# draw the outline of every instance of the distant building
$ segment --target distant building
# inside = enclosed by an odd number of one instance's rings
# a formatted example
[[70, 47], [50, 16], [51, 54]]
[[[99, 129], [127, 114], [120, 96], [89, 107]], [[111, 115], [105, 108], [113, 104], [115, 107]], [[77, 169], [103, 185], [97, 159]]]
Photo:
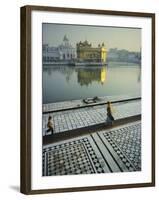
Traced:
[[114, 61], [125, 62], [140, 63], [141, 61], [141, 52], [134, 52], [123, 49], [119, 50], [116, 48], [112, 48], [108, 51], [108, 55], [107, 57], [108, 61]]
[[76, 48], [72, 47], [72, 45], [70, 44], [68, 39], [66, 35], [65, 35], [63, 39], [62, 44], [56, 47], [51, 47], [47, 44], [43, 44], [43, 61], [46, 62], [54, 62], [64, 60], [62, 61], [67, 61], [72, 60], [76, 58]]
[[60, 55], [59, 48], [57, 47], [51, 47], [47, 44], [44, 44], [43, 47], [43, 61], [46, 62], [52, 62], [60, 59]]
[[111, 48], [108, 52], [107, 58], [109, 61], [113, 61], [111, 60], [115, 61], [119, 59], [118, 49], [116, 48]]
[[77, 59], [80, 61], [98, 62], [104, 62], [105, 64], [106, 60], [107, 54], [106, 48], [103, 42], [101, 46], [99, 43], [98, 47], [92, 47], [92, 45], [90, 42], [89, 44], [87, 40], [86, 40], [83, 42], [80, 41], [80, 42], [76, 44], [77, 52]]

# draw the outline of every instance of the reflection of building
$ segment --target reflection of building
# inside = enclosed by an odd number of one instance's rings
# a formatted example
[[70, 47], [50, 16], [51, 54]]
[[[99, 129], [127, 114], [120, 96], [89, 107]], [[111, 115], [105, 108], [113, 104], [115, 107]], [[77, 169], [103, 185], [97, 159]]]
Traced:
[[103, 84], [106, 80], [106, 67], [102, 67], [104, 68], [101, 68], [101, 83]]
[[106, 80], [106, 67], [101, 67], [103, 68], [86, 68], [78, 69], [78, 83], [80, 83], [80, 85], [88, 85], [95, 81], [98, 82], [100, 82], [102, 85]]
[[77, 56], [78, 60], [82, 61], [99, 62], [103, 62], [105, 63], [106, 62], [107, 52], [104, 44], [103, 42], [101, 46], [99, 43], [98, 47], [92, 47], [92, 46], [91, 42], [90, 45], [87, 40], [86, 41], [77, 43], [76, 48], [77, 46]]
[[63, 60], [64, 61], [72, 60], [76, 58], [76, 49], [70, 45], [69, 41], [66, 35], [65, 35], [63, 39], [63, 40], [62, 44], [56, 47], [50, 47], [48, 44], [44, 44], [43, 47], [43, 61], [46, 62], [51, 62]]

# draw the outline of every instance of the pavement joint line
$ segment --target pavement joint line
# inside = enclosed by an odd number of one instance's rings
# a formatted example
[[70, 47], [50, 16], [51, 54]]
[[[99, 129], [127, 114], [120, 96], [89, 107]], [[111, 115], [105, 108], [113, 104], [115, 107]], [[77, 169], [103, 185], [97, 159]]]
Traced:
[[87, 155], [92, 166], [95, 172], [96, 172], [96, 168], [94, 166], [91, 158], [89, 153], [88, 152], [86, 147], [84, 143], [83, 146]]
[[99, 133], [98, 131], [97, 133], [98, 137], [99, 137], [103, 144], [111, 155], [113, 159], [121, 171], [122, 173], [123, 171], [123, 170], [118, 163], [114, 157], [112, 153], [104, 142]]
[[96, 146], [101, 154], [109, 169], [111, 173], [113, 172], [109, 164], [105, 158], [105, 155], [104, 157], [103, 153], [97, 144], [96, 140], [93, 138], [92, 134], [90, 135], [94, 142]]

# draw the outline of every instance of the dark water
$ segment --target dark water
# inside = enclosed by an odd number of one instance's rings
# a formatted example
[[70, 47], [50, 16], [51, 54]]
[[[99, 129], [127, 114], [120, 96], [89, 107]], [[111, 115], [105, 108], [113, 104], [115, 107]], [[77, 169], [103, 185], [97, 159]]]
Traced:
[[141, 96], [141, 68], [139, 65], [135, 64], [113, 63], [109, 63], [108, 67], [93, 67], [89, 66], [87, 67], [81, 66], [83, 67], [59, 66], [43, 66], [43, 103], [49, 103], [77, 99], [81, 99], [89, 97], [102, 96], [126, 95], [137, 96], [135, 95]]

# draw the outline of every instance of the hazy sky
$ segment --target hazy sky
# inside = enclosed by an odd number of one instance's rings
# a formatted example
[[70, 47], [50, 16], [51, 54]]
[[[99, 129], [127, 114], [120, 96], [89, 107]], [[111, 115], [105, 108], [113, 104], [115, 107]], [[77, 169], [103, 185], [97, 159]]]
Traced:
[[141, 29], [129, 28], [108, 27], [94, 26], [69, 25], [57, 24], [43, 24], [43, 44], [48, 44], [51, 46], [57, 46], [62, 43], [63, 38], [65, 34], [66, 34], [71, 44], [75, 47], [77, 42], [81, 41], [88, 40], [89, 43], [92, 43], [92, 46], [96, 47], [100, 42], [100, 45], [103, 41], [105, 44], [107, 49], [111, 48], [126, 49], [132, 51], [140, 51], [141, 43]]

